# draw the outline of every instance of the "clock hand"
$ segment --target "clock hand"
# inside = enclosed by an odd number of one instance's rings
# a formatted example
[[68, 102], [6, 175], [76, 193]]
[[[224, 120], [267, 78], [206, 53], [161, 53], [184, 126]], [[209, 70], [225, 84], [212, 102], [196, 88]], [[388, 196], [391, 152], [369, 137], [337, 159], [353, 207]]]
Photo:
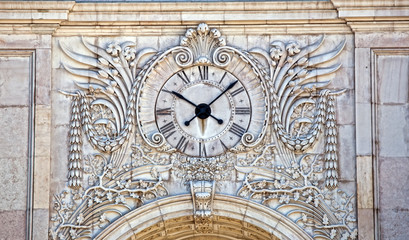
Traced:
[[213, 103], [224, 94], [229, 90], [234, 87], [234, 86], [238, 81], [237, 79], [236, 81], [231, 83], [226, 89], [211, 102], [208, 104], [209, 106]]
[[[185, 124], [184, 122], [185, 126], [189, 126], [191, 121], [197, 117], [197, 114], [194, 115], [196, 116], [193, 116], [190, 120], [186, 121], [185, 120]], [[212, 115], [210, 115], [211, 117], [215, 119], [218, 123], [219, 124], [223, 124], [223, 120], [221, 119], [219, 119], [215, 117]]]
[[[179, 93], [174, 91], [170, 92], [182, 100], [184, 100], [197, 108], [198, 106], [189, 100]], [[209, 104], [206, 106], [209, 107], [211, 103], [215, 102], [218, 98], [234, 86], [237, 82], [238, 81], [236, 81], [231, 84], [216, 98]], [[190, 122], [194, 119], [200, 114], [201, 114], [203, 110], [199, 110], [201, 111], [195, 112], [195, 116], [190, 119], [190, 120], [184, 122], [185, 126], [189, 126]], [[207, 115], [210, 116], [216, 120], [219, 124], [223, 124], [223, 120], [217, 118], [211, 114]], [[205, 103], [204, 105], [206, 105]]]
[[192, 102], [179, 93], [174, 91], [170, 92], [179, 98], [186, 101], [187, 102], [196, 107], [198, 106]]

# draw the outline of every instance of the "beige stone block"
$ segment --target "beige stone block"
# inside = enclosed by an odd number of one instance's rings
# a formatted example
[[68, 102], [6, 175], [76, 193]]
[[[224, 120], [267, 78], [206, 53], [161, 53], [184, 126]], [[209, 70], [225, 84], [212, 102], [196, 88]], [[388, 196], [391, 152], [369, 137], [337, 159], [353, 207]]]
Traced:
[[371, 155], [373, 151], [372, 152], [372, 147], [373, 139], [372, 132], [373, 128], [372, 124], [372, 107], [371, 103], [356, 103], [355, 106], [356, 112], [355, 110], [356, 122], [356, 151], [357, 155]]
[[408, 136], [409, 128], [408, 120], [409, 118], [409, 107], [406, 103], [405, 105], [382, 105], [378, 106], [377, 111], [377, 121], [378, 137], [377, 135], [379, 156], [386, 157], [404, 157], [409, 156], [409, 134]]
[[[389, 32], [386, 34], [383, 32], [359, 33], [359, 32], [355, 34], [355, 46], [359, 48], [387, 48], [385, 47], [394, 48], [403, 48], [409, 46], [409, 32], [405, 31], [398, 31], [394, 32]], [[379, 22], [375, 22], [374, 29], [379, 30], [381, 26]], [[364, 23], [367, 25], [369, 23]]]
[[380, 239], [391, 239], [406, 240], [408, 236], [407, 230], [409, 226], [409, 217], [407, 205], [405, 206], [398, 207], [394, 209], [380, 209], [378, 216], [379, 225], [380, 233]]
[[214, 24], [220, 23], [220, 24], [224, 23], [225, 18], [224, 13], [223, 11], [214, 11], [210, 12], [182, 12], [181, 15], [181, 20], [183, 24], [188, 24], [188, 23], [192, 24], [194, 23], [201, 22], [204, 20], [202, 19], [207, 19], [211, 20], [211, 23]]
[[48, 230], [49, 226], [48, 225], [49, 221], [46, 220], [50, 219], [49, 214], [48, 208], [45, 209], [34, 209], [33, 214], [33, 240], [43, 240], [48, 238]]
[[41, 11], [31, 10], [11, 10], [7, 11], [8, 12], [2, 11], [0, 13], [0, 19], [5, 19], [7, 23], [8, 22], [12, 22], [12, 20], [15, 20], [21, 22], [38, 22], [35, 20], [43, 20], [40, 22], [46, 22], [50, 23], [55, 22], [59, 22], [59, 19], [67, 19], [67, 14], [68, 14], [66, 10]]
[[15, 210], [24, 211], [26, 210], [27, 190], [28, 175], [27, 166], [27, 158], [19, 157], [21, 158], [10, 158], [0, 157], [0, 177], [1, 175], [0, 184], [1, 188], [0, 195], [0, 212], [5, 211]]
[[18, 35], [0, 35], [0, 48], [13, 49], [27, 49], [50, 48], [51, 46], [51, 35], [28, 35], [20, 34]]
[[226, 38], [227, 45], [232, 45], [230, 46], [238, 47], [242, 49], [247, 49], [248, 44], [248, 40], [246, 36], [244, 35], [227, 35]]
[[367, 19], [371, 21], [375, 18], [379, 18], [386, 19], [384, 18], [393, 19], [398, 19], [401, 17], [408, 16], [409, 14], [409, 8], [403, 8], [405, 7], [397, 8], [388, 8], [384, 7], [381, 9], [374, 8], [368, 9], [364, 9], [360, 8], [354, 9], [350, 9], [340, 10], [339, 13], [339, 17], [342, 18], [352, 19], [357, 18], [362, 21], [362, 19]]
[[0, 128], [4, 130], [2, 132], [2, 136], [0, 139], [0, 150], [2, 158], [23, 158], [26, 160], [28, 155], [29, 141], [28, 143], [29, 129], [29, 122], [28, 118], [29, 114], [29, 107], [2, 107], [0, 110]]
[[50, 175], [50, 158], [48, 157], [37, 157], [36, 159], [35, 157], [34, 172], [34, 209], [41, 208], [47, 209], [49, 206], [50, 187], [49, 183]]
[[372, 171], [373, 173], [372, 156], [360, 156], [356, 158], [357, 184], [357, 203], [359, 209], [364, 208], [373, 208], [374, 195], [373, 188], [374, 185]]
[[[227, 27], [222, 28], [224, 27], [219, 28], [219, 29], [224, 37], [226, 37], [230, 35], [244, 35], [246, 32], [246, 26], [238, 25], [231, 25]], [[232, 43], [227, 42], [227, 46], [228, 45]]]
[[213, 209], [215, 210], [215, 214], [218, 214], [218, 211], [223, 212], [224, 216], [233, 218], [237, 218], [238, 215], [242, 216], [247, 214], [248, 207], [243, 207], [243, 205], [240, 205], [235, 203], [231, 203], [224, 201], [214, 201], [214, 204]]
[[49, 157], [50, 155], [50, 146], [51, 138], [50, 140], [51, 118], [51, 108], [48, 106], [41, 105], [37, 105], [36, 107], [35, 118], [35, 124], [36, 122], [35, 130], [35, 156], [38, 157]]
[[353, 89], [346, 89], [346, 92], [338, 96], [336, 96], [336, 114], [337, 124], [342, 125], [350, 125], [355, 124], [355, 98], [354, 100], [355, 93]]
[[26, 239], [26, 214], [25, 210], [21, 210], [17, 211], [16, 210], [12, 211], [0, 211], [0, 239], [3, 240], [7, 240], [11, 239], [20, 240]]
[[378, 162], [378, 182], [379, 186], [378, 199], [379, 199], [378, 206], [378, 223], [381, 239], [386, 239], [390, 238], [395, 239], [406, 239], [409, 220], [408, 195], [409, 197], [409, 178], [407, 173], [409, 172], [409, 156], [405, 157], [379, 157]]
[[52, 138], [51, 147], [51, 153], [50, 176], [50, 183], [51, 187], [50, 192], [57, 193], [61, 192], [67, 181], [68, 171], [68, 157], [69, 149], [68, 136], [69, 130], [68, 126], [55, 126], [52, 130], [51, 140]]
[[356, 63], [355, 72], [355, 80], [356, 102], [358, 103], [370, 103], [372, 99], [372, 95], [370, 90], [371, 88], [371, 53], [369, 48], [355, 48], [355, 65]]
[[409, 55], [409, 51], [403, 52], [405, 51], [394, 50], [396, 51], [390, 52], [379, 53], [383, 55], [378, 55], [376, 58], [376, 66], [377, 88], [378, 103], [385, 104], [391, 103], [396, 104], [406, 104], [409, 100]]
[[[52, 104], [53, 108], [52, 113], [51, 120], [54, 126], [65, 125], [69, 124], [70, 123], [71, 111], [71, 104], [72, 102], [70, 97], [68, 97], [57, 91], [53, 91], [51, 94], [52, 100]], [[64, 89], [67, 90], [69, 89]]]
[[358, 209], [358, 239], [363, 240], [371, 240], [375, 239], [374, 236], [375, 231], [374, 226], [374, 218], [373, 214], [374, 210], [370, 208], [369, 209], [363, 208], [362, 209]]
[[219, 2], [166, 2], [162, 2], [161, 5], [161, 10], [164, 11], [218, 11], [222, 10], [229, 11], [233, 11], [244, 10], [244, 4], [240, 2], [234, 2], [234, 4], [230, 4], [232, 3], [217, 1]]
[[355, 125], [341, 125], [338, 129], [339, 133], [338, 138], [339, 162], [339, 172], [340, 180], [355, 181], [356, 177], [356, 173], [355, 156], [356, 155], [355, 148], [355, 143], [354, 139], [355, 131]]
[[[142, 22], [150, 22], [154, 21], [159, 22], [161, 23], [157, 23], [158, 25], [165, 24], [169, 24], [173, 22], [178, 23], [180, 23], [182, 20], [181, 13], [179, 12], [167, 12], [167, 14], [161, 14], [157, 12], [142, 12], [141, 14], [140, 12], [139, 18], [138, 20]], [[153, 24], [155, 23], [150, 23]]]
[[354, 79], [355, 73], [355, 68], [351, 67], [345, 67], [341, 66], [341, 68], [337, 70], [335, 75], [334, 78], [332, 78], [330, 86], [334, 86], [334, 88], [339, 89], [354, 89], [355, 85], [355, 77]]
[[[399, 212], [404, 213], [409, 211], [408, 203], [409, 189], [409, 156], [405, 157], [378, 157], [378, 183], [379, 185], [378, 189], [379, 203], [379, 207], [381, 210], [390, 210], [397, 213]], [[409, 216], [408, 214], [406, 219], [409, 221]]]
[[137, 37], [136, 40], [136, 45], [138, 49], [147, 48], [151, 48], [158, 49], [159, 47], [159, 37], [157, 36], [144, 36], [142, 37]]
[[25, 55], [19, 56], [19, 52], [13, 53], [5, 52], [0, 50], [0, 106], [6, 106], [10, 105], [19, 106], [28, 106], [30, 101], [30, 82], [32, 78], [30, 69], [32, 69], [30, 65], [32, 61], [29, 56]]
[[50, 94], [51, 88], [51, 49], [36, 49], [36, 87], [35, 85], [36, 93], [36, 104], [40, 104], [49, 105], [51, 104]]
[[160, 36], [158, 40], [158, 50], [163, 51], [169, 48], [180, 45], [181, 36]]
[[248, 36], [247, 37], [248, 46], [249, 50], [253, 48], [259, 48], [269, 51], [270, 45], [270, 36], [266, 34], [265, 35], [253, 36], [250, 35]]

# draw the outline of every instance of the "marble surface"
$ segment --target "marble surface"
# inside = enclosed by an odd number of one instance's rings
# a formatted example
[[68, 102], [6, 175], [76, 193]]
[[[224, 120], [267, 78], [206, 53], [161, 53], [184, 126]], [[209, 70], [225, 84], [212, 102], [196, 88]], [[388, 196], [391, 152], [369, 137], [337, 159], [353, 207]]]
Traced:
[[[58, 91], [78, 89], [73, 80], [90, 80], [69, 74], [60, 63], [69, 63], [71, 67], [80, 68], [84, 66], [62, 53], [59, 45], [60, 41], [65, 43], [73, 50], [82, 53], [86, 50], [81, 43], [81, 36], [94, 43], [104, 45], [112, 41], [135, 41], [138, 48], [147, 47], [164, 50], [178, 44], [187, 28], [204, 21], [221, 30], [230, 45], [247, 50], [257, 47], [268, 50], [272, 41], [277, 40], [289, 41], [296, 40], [304, 46], [317, 39], [319, 35], [326, 34], [326, 40], [318, 53], [323, 53], [341, 41], [346, 40], [346, 46], [336, 60], [327, 62], [327, 67], [340, 62], [342, 66], [336, 73], [328, 75], [328, 79], [333, 79], [329, 89], [346, 89], [346, 93], [336, 98], [336, 108], [338, 136], [339, 178], [341, 188], [358, 195], [353, 202], [357, 208], [359, 239], [374, 239], [376, 234], [380, 239], [405, 239], [409, 221], [407, 203], [409, 180], [408, 176], [409, 156], [409, 66], [408, 1], [366, 1], [362, 0], [302, 1], [284, 1], [279, 4], [273, 4], [269, 1], [235, 1], [231, 4], [223, 2], [203, 1], [199, 4], [194, 1], [166, 1], [146, 3], [142, 1], [124, 1], [128, 4], [102, 0], [88, 1], [0, 1], [2, 12], [0, 19], [0, 124], [2, 131], [0, 142], [0, 239], [25, 239], [28, 227], [26, 223], [27, 216], [33, 220], [33, 239], [47, 239], [53, 213], [53, 196], [65, 189], [67, 184], [69, 144], [68, 140], [71, 100]], [[29, 114], [34, 103], [35, 128], [34, 171], [34, 199], [28, 203], [29, 139]], [[189, 193], [189, 188], [170, 172], [164, 179], [164, 184], [174, 195]], [[216, 191], [234, 196], [242, 185], [238, 172], [230, 180], [222, 181]], [[220, 209], [247, 216], [250, 223], [259, 212], [250, 212], [233, 204], [221, 204]], [[29, 93], [31, 76], [34, 76], [35, 101], [31, 102]], [[26, 55], [14, 54], [20, 52], [34, 52], [35, 57], [31, 59]], [[33, 204], [32, 216], [27, 215], [28, 204]], [[191, 202], [187, 201], [180, 208], [192, 208]], [[94, 150], [87, 144], [83, 150], [89, 153]], [[169, 218], [158, 213], [152, 219]], [[269, 223], [282, 230], [282, 223]], [[322, 147], [324, 142], [318, 142], [316, 148]], [[127, 224], [124, 231], [133, 231]]]

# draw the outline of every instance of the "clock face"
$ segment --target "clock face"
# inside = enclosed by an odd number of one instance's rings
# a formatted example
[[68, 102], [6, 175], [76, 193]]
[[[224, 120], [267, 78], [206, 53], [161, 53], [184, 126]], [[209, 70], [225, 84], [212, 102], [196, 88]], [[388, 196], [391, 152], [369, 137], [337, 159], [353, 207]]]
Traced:
[[[236, 77], [229, 73], [220, 69], [208, 66], [200, 66], [180, 71], [175, 74], [164, 84], [157, 97], [155, 109], [157, 127], [164, 136], [169, 144], [188, 155], [192, 156], [207, 157], [221, 154], [238, 143], [245, 132], [246, 132], [251, 121], [251, 103], [247, 91]], [[211, 74], [209, 77], [209, 70]]]
[[[237, 75], [223, 69], [211, 66], [194, 66], [176, 72], [160, 84], [156, 82], [156, 85], [148, 85], [157, 88], [155, 98], [146, 96], [146, 109], [148, 117], [142, 124], [142, 130], [149, 135], [160, 133], [169, 145], [188, 156], [201, 157], [210, 157], [223, 154], [240, 142], [244, 134], [250, 134], [257, 136], [262, 130], [266, 113], [265, 94], [257, 79], [238, 79]], [[144, 108], [143, 101], [140, 107]], [[148, 105], [153, 107], [148, 110]]]

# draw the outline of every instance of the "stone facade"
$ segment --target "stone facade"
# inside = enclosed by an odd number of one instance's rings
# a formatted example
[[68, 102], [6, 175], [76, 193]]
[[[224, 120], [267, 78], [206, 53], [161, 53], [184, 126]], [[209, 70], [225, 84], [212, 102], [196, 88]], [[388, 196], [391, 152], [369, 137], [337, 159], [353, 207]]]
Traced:
[[[323, 1], [146, 2], [68, 1], [0, 1], [0, 123], [5, 132], [0, 140], [1, 164], [0, 239], [391, 239], [407, 239], [409, 182], [408, 118], [409, 88], [409, 1], [388, 1], [333, 0]], [[223, 128], [212, 140], [195, 142], [189, 129], [182, 124], [173, 132], [157, 120], [168, 121], [166, 116], [172, 116], [177, 126], [179, 97], [174, 93], [168, 98], [156, 98], [163, 88], [179, 82], [167, 79], [186, 74], [184, 87], [173, 90], [183, 94], [199, 86], [206, 97], [206, 91], [224, 91], [228, 112]], [[169, 113], [157, 107], [156, 99], [174, 101]], [[220, 116], [215, 106], [211, 106], [215, 119]], [[231, 143], [227, 144], [226, 133], [231, 133]], [[239, 105], [239, 101], [250, 102], [249, 106]]]

